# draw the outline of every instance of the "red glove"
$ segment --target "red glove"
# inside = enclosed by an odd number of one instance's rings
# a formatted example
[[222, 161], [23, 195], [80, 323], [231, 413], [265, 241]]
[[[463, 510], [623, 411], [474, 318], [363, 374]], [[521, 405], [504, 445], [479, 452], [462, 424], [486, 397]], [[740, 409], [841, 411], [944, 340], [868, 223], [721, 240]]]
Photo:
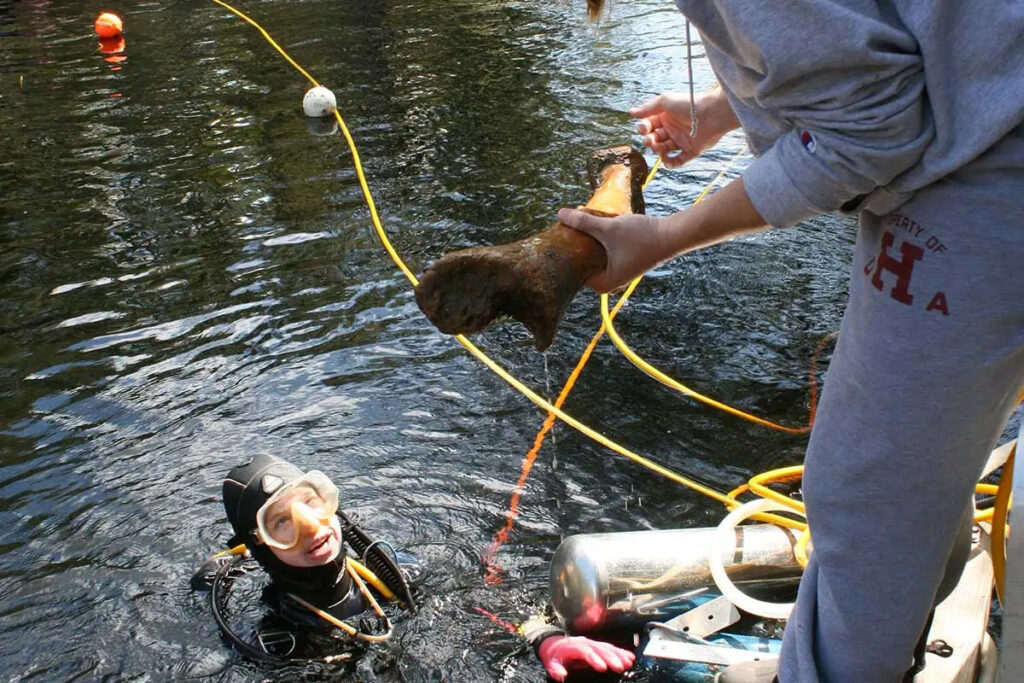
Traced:
[[616, 673], [622, 673], [632, 667], [635, 659], [634, 653], [617, 647], [605, 642], [597, 641], [581, 636], [573, 637], [554, 635], [543, 640], [538, 649], [540, 659], [550, 677], [556, 681], [563, 681], [568, 674], [567, 667], [588, 667], [598, 672], [612, 671]]

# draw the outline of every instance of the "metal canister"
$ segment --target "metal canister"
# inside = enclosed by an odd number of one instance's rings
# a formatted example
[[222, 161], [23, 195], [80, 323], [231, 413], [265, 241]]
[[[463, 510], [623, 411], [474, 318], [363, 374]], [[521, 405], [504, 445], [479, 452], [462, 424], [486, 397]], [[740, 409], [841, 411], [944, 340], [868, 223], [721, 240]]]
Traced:
[[[572, 632], [581, 633], [636, 628], [649, 621], [663, 621], [691, 606], [703, 587], [714, 589], [708, 558], [716, 527], [687, 529], [575, 535], [567, 538], [559, 545], [551, 564], [552, 603], [557, 614]], [[801, 569], [793, 553], [796, 537], [792, 531], [773, 525], [759, 524], [738, 527], [735, 531], [735, 552], [723, 559], [728, 575], [741, 586], [793, 584], [799, 580]]]

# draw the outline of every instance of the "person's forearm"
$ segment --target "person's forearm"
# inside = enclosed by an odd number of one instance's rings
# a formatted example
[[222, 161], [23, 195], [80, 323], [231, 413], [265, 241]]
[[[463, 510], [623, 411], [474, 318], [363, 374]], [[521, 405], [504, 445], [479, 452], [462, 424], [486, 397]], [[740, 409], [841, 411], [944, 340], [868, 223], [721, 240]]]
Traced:
[[703, 201], [685, 211], [674, 214], [666, 218], [665, 235], [666, 258], [697, 249], [703, 248], [737, 236], [758, 231], [767, 227], [766, 222], [755, 208], [745, 190], [742, 178], [737, 178], [722, 189], [710, 195]]
[[741, 126], [723, 90], [719, 85], [711, 90], [701, 95], [698, 99], [698, 127], [705, 125], [709, 127], [709, 131], [716, 140], [723, 135]]

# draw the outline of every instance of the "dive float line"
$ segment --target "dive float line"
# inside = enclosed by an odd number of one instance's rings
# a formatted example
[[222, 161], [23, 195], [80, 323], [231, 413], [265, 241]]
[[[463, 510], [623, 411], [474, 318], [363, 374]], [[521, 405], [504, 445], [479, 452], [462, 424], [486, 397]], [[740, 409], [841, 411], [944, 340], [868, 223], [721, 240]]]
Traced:
[[[709, 487], [675, 472], [618, 444], [551, 404], [522, 383], [494, 361], [463, 335], [459, 334], [454, 337], [475, 357], [534, 404], [559, 418], [593, 440], [652, 471], [730, 507], [736, 507], [738, 503]], [[353, 157], [353, 166], [376, 233], [387, 253], [413, 286], [418, 285], [418, 280], [394, 249], [382, 226], [373, 198], [367, 183], [355, 142], [339, 111], [333, 112]], [[211, 0], [256, 28], [279, 53], [315, 86], [320, 84], [290, 57], [270, 35], [253, 19], [222, 0]], [[803, 523], [776, 515], [766, 513], [757, 517], [763, 521], [768, 521], [790, 528], [802, 529]]]
[[[812, 401], [811, 417], [806, 427], [795, 427], [787, 426], [747, 413], [702, 394], [673, 379], [648, 363], [628, 346], [615, 329], [612, 316], [609, 311], [609, 297], [606, 292], [600, 296], [601, 317], [604, 329], [618, 350], [637, 367], [660, 383], [700, 402], [735, 416], [775, 430], [796, 434], [809, 433], [813, 419], [814, 410]], [[690, 206], [698, 204], [708, 195], [717, 182], [746, 150], [745, 146], [736, 154], [694, 200]], [[631, 282], [616, 304], [616, 310], [627, 301], [643, 277], [642, 275]], [[660, 166], [660, 156], [643, 186], [645, 189]]]
[[[455, 335], [457, 341], [486, 366], [533, 403], [605, 447], [652, 471], [721, 503], [731, 509], [741, 505], [738, 500], [675, 472], [615, 442], [574, 418], [535, 393], [489, 357], [464, 336]], [[334, 114], [352, 155], [354, 169], [376, 233], [388, 255], [415, 288], [419, 281], [394, 249], [383, 228], [363, 170], [359, 154], [352, 136], [339, 111], [335, 109]], [[677, 390], [702, 402], [753, 422], [792, 433], [806, 433], [806, 428], [785, 427], [729, 407], [671, 380], [681, 388]], [[285, 50], [253, 19], [222, 0], [212, 1], [253, 26], [290, 64], [315, 86], [320, 84], [289, 56]], [[777, 494], [763, 485], [783, 470], [771, 470], [752, 479], [748, 488], [754, 493], [771, 492], [765, 497], [776, 500], [783, 498], [786, 506], [795, 511], [803, 508], [803, 504]], [[807, 528], [805, 523], [770, 513], [762, 513], [752, 518], [801, 531]], [[602, 295], [602, 325], [611, 337], [613, 329], [610, 325], [613, 314], [607, 312], [606, 295]], [[630, 285], [615, 307], [616, 311], [638, 284], [641, 278], [637, 278]], [[710, 191], [713, 181], [694, 202], [699, 201]], [[649, 182], [658, 167], [656, 163], [645, 183]], [[1008, 478], [1004, 476], [999, 487], [1008, 486]], [[793, 468], [782, 468], [792, 475]], [[627, 346], [622, 341], [621, 352]], [[996, 523], [1006, 524], [997, 518]]]

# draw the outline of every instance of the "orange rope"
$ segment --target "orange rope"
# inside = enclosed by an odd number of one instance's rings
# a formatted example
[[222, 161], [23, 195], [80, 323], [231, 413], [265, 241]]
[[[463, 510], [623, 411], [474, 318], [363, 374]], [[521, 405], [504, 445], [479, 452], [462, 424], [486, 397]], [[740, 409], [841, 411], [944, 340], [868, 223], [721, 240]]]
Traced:
[[[554, 413], [549, 412], [535, 438], [533, 445], [524, 457], [521, 467], [521, 473], [510, 499], [509, 508], [506, 513], [504, 526], [498, 532], [483, 557], [483, 562], [487, 567], [486, 582], [490, 584], [500, 583], [502, 569], [494, 560], [497, 552], [507, 540], [518, 516], [519, 500], [524, 489], [526, 481], [546, 436], [552, 429], [557, 419]], [[563, 387], [554, 404], [555, 408], [561, 408], [599, 341], [606, 331], [603, 323], [589, 343]], [[618, 305], [611, 314], [616, 315], [619, 309]]]
[[[519, 501], [529, 475], [545, 438], [553, 427], [557, 419], [555, 413], [549, 412], [536, 436], [532, 447], [526, 454], [521, 465], [521, 473], [510, 499], [509, 508], [506, 513], [504, 525], [495, 536], [490, 546], [483, 556], [482, 561], [487, 567], [485, 582], [491, 584], [501, 583], [502, 568], [494, 560], [498, 551], [508, 539], [518, 515]], [[564, 403], [597, 344], [606, 332], [606, 327], [603, 322], [585, 349], [554, 403], [555, 409], [560, 409]], [[660, 157], [651, 168], [642, 186], [644, 189], [650, 183], [661, 165]], [[610, 318], [613, 319], [628, 300], [628, 296], [622, 296], [610, 312]], [[717, 176], [712, 184], [718, 180]]]
[[472, 609], [508, 631], [514, 634], [518, 633], [518, 629], [517, 626], [507, 621], [502, 619], [495, 614], [478, 606], [473, 606]]
[[[483, 556], [483, 563], [487, 568], [485, 582], [493, 585], [501, 582], [502, 567], [495, 562], [495, 556], [509, 537], [519, 514], [519, 501], [527, 480], [546, 436], [553, 427], [557, 419], [555, 415], [549, 412], [536, 436], [532, 447], [525, 455], [521, 465], [521, 473], [511, 496], [503, 527], [499, 530], [488, 549]], [[818, 398], [817, 362], [826, 345], [838, 337], [838, 332], [830, 332], [822, 337], [817, 344], [811, 358], [809, 369], [809, 412], [808, 427], [799, 433], [809, 432], [815, 420]], [[562, 389], [554, 404], [559, 410], [567, 398], [597, 344], [607, 329], [603, 323], [584, 351]], [[736, 500], [739, 495], [749, 490], [749, 484], [743, 484], [727, 494], [728, 499]], [[626, 300], [620, 299], [609, 316], [614, 318]]]
[[815, 421], [818, 399], [817, 361], [820, 355], [828, 343], [837, 339], [838, 335], [838, 331], [834, 331], [828, 333], [821, 338], [816, 346], [811, 359], [809, 371], [809, 414], [807, 431], [810, 431]]

